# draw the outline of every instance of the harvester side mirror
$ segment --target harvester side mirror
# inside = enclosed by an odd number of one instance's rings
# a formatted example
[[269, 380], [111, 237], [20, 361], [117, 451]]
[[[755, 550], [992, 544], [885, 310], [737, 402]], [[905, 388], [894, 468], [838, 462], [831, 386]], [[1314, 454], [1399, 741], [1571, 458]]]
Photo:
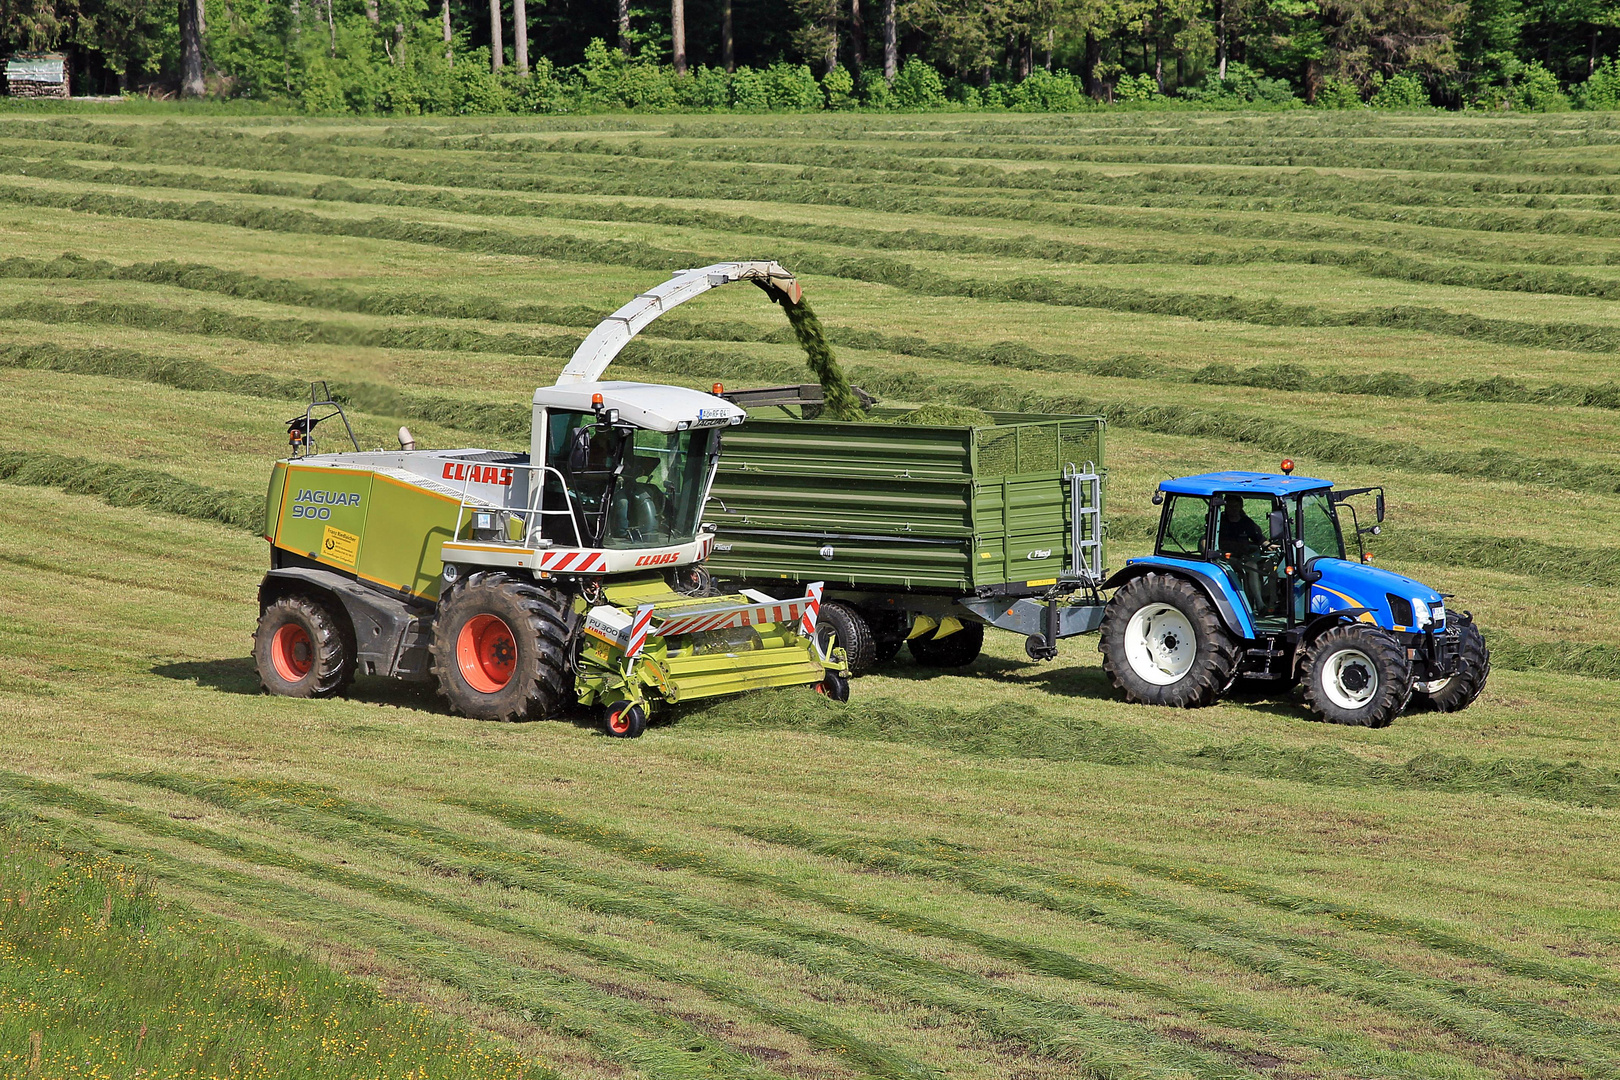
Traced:
[[1282, 509], [1275, 509], [1269, 513], [1269, 532], [1271, 543], [1282, 544], [1287, 541], [1288, 533], [1288, 516], [1286, 511]]
[[582, 427], [575, 430], [572, 435], [568, 460], [568, 466], [570, 473], [578, 474], [584, 469], [589, 459], [591, 432], [589, 428]]

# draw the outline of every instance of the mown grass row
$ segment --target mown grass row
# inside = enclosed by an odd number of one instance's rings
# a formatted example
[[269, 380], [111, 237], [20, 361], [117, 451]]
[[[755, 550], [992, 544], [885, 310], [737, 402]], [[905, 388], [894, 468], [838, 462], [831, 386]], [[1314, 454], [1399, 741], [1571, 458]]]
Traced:
[[[75, 348], [44, 344], [0, 346], [0, 366], [127, 379], [187, 390], [223, 392], [289, 402], [305, 400], [309, 387], [305, 381], [270, 375], [230, 372], [202, 362], [122, 350]], [[1499, 571], [1556, 581], [1603, 586], [1620, 585], [1620, 550], [1613, 546], [1571, 546], [1514, 537], [1435, 536], [1394, 531], [1378, 542], [1386, 557]], [[81, 460], [18, 452], [0, 459], [0, 478], [60, 487], [86, 494], [129, 491], [137, 502], [125, 503], [257, 529], [259, 519], [248, 514], [246, 501], [232, 503], [223, 491], [215, 501], [203, 497], [211, 491], [146, 469], [141, 486], [112, 466], [99, 478], [84, 474]], [[347, 405], [375, 416], [430, 422], [474, 434], [521, 440], [532, 420], [525, 406], [472, 402], [397, 390], [389, 386], [355, 381], [332, 383], [332, 394]], [[1494, 640], [1512, 667], [1620, 676], [1605, 647], [1529, 649], [1498, 635]], [[721, 369], [710, 364], [706, 373], [731, 378], [741, 373], [730, 362]], [[1140, 539], [1117, 514], [1112, 535]], [[754, 372], [762, 378], [781, 378], [787, 373], [777, 364]], [[689, 365], [681, 364], [680, 373], [690, 375]], [[222, 516], [218, 506], [235, 506]], [[857, 366], [858, 376], [872, 373]]]
[[[1455, 313], [1434, 307], [1401, 306], [1340, 310], [1235, 296], [1082, 285], [1034, 276], [997, 280], [954, 277], [894, 260], [827, 255], [813, 250], [780, 252], [798, 272], [880, 284], [928, 296], [1043, 304], [1185, 318], [1201, 321], [1233, 321], [1267, 326], [1395, 329], [1462, 337], [1501, 344], [1592, 352], [1620, 352], [1620, 328], [1578, 323], [1535, 323]], [[523, 255], [577, 262], [631, 267], [658, 272], [713, 262], [714, 254], [592, 240], [570, 235], [508, 233], [497, 230], [387, 218], [347, 219], [290, 209], [148, 199], [102, 193], [88, 194], [0, 185], [0, 197], [31, 205], [132, 218], [192, 221], [277, 232], [364, 237], [491, 254]]]
[[[1613, 1040], [1614, 1030], [1540, 1005], [1515, 1000], [1442, 979], [1424, 977], [1323, 944], [1320, 939], [1279, 934], [1153, 898], [1138, 897], [1138, 904], [1110, 903], [1094, 895], [1076, 903], [1017, 884], [988, 884], [958, 873], [951, 881], [968, 889], [1024, 903], [1115, 930], [1140, 935], [1218, 957], [1282, 983], [1344, 997], [1448, 1030], [1471, 1041], [1488, 1043], [1535, 1058], [1578, 1064], [1596, 1076], [1610, 1073], [1604, 1042]], [[723, 860], [564, 818], [550, 810], [490, 800], [453, 799], [454, 804], [490, 815], [511, 826], [595, 846], [657, 866], [677, 866], [801, 898], [802, 886], [733, 866]], [[740, 826], [737, 831], [766, 840], [775, 840], [775, 829]], [[899, 872], [875, 858], [865, 865], [872, 869]]]
[[[891, 250], [963, 253], [1075, 264], [1148, 264], [1182, 266], [1231, 266], [1278, 263], [1340, 267], [1370, 276], [1453, 287], [1620, 300], [1620, 282], [1551, 270], [1499, 269], [1496, 261], [1523, 261], [1522, 249], [1495, 252], [1492, 264], [1478, 265], [1423, 260], [1406, 251], [1257, 246], [1234, 250], [1217, 250], [1088, 244], [1035, 236], [989, 237], [908, 229], [878, 229], [825, 225], [669, 206], [545, 201], [484, 193], [470, 194], [424, 189], [361, 187], [342, 181], [304, 182], [107, 167], [93, 168], [71, 163], [34, 161], [27, 166], [28, 175], [83, 183], [174, 188], [363, 204], [406, 206], [465, 214], [669, 225], [881, 251]], [[1620, 254], [1579, 253], [1581, 263], [1620, 262]], [[1138, 217], [1127, 224], [1139, 230], [1151, 224]]]
[[[837, 346], [978, 365], [1109, 378], [1156, 379], [1189, 383], [1439, 401], [1511, 403], [1620, 409], [1620, 383], [1534, 385], [1505, 376], [1444, 381], [1419, 378], [1405, 371], [1365, 374], [1321, 373], [1291, 362], [1250, 365], [1212, 364], [1191, 368], [1128, 354], [1099, 358], [1039, 350], [1014, 340], [979, 346], [932, 340], [919, 336], [834, 326], [825, 328], [828, 341]], [[263, 277], [196, 263], [165, 262], [118, 264], [67, 254], [49, 260], [20, 257], [0, 259], [0, 279], [125, 281], [168, 286], [277, 304], [382, 316], [417, 316], [592, 328], [605, 313], [585, 305], [510, 304], [489, 297], [463, 297], [427, 292], [364, 291]], [[794, 339], [788, 326], [770, 330], [735, 320], [705, 320], [670, 314], [657, 321], [645, 338], [740, 343], [785, 344]], [[524, 339], [547, 355], [568, 356], [579, 339], [555, 335]], [[149, 322], [162, 323], [158, 314], [132, 314]], [[483, 340], [495, 346], [505, 337], [491, 336]], [[247, 333], [258, 333], [251, 324], [243, 324]]]
[[[159, 786], [298, 830], [316, 839], [359, 845], [418, 864], [436, 874], [493, 882], [534, 893], [583, 911], [651, 923], [740, 952], [789, 963], [812, 975], [836, 978], [908, 1002], [956, 1014], [984, 1028], [988, 1035], [1040, 1056], [1082, 1061], [1109, 1073], [1131, 1068], [1128, 1060], [1109, 1060], [1121, 1050], [1200, 1076], [1226, 1076], [1230, 1064], [1099, 1011], [999, 985], [985, 977], [922, 958], [916, 954], [789, 919], [704, 900], [622, 876], [480, 842], [425, 822], [396, 819], [331, 793], [287, 792], [278, 785], [273, 796], [253, 784], [212, 784], [171, 776], [147, 774], [111, 778]], [[1268, 1032], [1272, 1020], [1193, 994], [1181, 994], [1197, 1002], [1205, 1015], [1258, 1032]], [[918, 921], [904, 912], [877, 908], [866, 913], [878, 925], [901, 928]], [[1092, 965], [1107, 981], [1153, 989], [1176, 998], [1168, 988]], [[1002, 952], [1017, 951], [1016, 941], [983, 935]], [[973, 933], [958, 927], [957, 941]]]
[[[388, 815], [324, 789], [245, 781], [214, 783], [158, 774], [112, 775], [112, 779], [158, 786], [303, 830], [322, 839], [378, 846], [380, 837], [366, 837], [369, 829], [392, 835], [382, 848], [441, 873], [454, 872], [538, 891], [576, 905], [658, 922], [741, 949], [818, 967], [797, 951], [761, 943], [759, 938], [717, 932], [712, 925], [718, 922], [841, 950], [845, 954], [831, 970], [867, 985], [872, 977], [860, 965], [876, 963], [916, 977], [994, 994], [1003, 1009], [1026, 1009], [1040, 1017], [1096, 1029], [1096, 1018], [1034, 995], [1010, 991], [910, 954], [784, 920], [703, 902], [643, 883], [463, 837], [441, 827]], [[457, 804], [491, 815], [513, 827], [582, 842], [662, 868], [680, 866], [864, 919], [877, 926], [966, 944], [1037, 972], [1152, 996], [1229, 1026], [1318, 1050], [1341, 1067], [1389, 1069], [1395, 1063], [1366, 1044], [1303, 1035], [1285, 1020], [1083, 960], [1064, 953], [883, 905], [856, 901], [776, 875], [740, 867], [732, 862], [560, 817], [551, 812], [477, 800], [457, 800]], [[1520, 1024], [1578, 1038], [1611, 1037], [1615, 1032], [1559, 1011], [1510, 1001], [1442, 979], [1428, 979], [1324, 946], [1318, 939], [1279, 934], [1140, 896], [1138, 907], [1299, 954], [1425, 991], [1464, 998], [1469, 1004], [1501, 1012]], [[569, 899], [557, 880], [602, 890], [602, 898]], [[1103, 1024], [1097, 1034], [1105, 1044], [1121, 1037], [1114, 1024]], [[417, 840], [463, 855], [454, 863]], [[927, 989], [913, 984], [903, 992], [914, 1001]], [[1487, 1030], [1493, 1021], [1483, 1021], [1470, 1030]], [[1091, 919], [1107, 922], [1106, 914], [1093, 913]], [[953, 1009], [935, 997], [928, 1003]]]
[[[284, 849], [183, 822], [65, 785], [0, 770], [0, 788], [32, 803], [130, 827], [151, 837], [179, 841], [249, 864], [292, 872], [309, 879], [339, 886], [378, 901], [405, 904], [419, 911], [447, 917], [457, 922], [522, 938], [615, 969], [689, 988], [790, 1032], [874, 1075], [903, 1080], [927, 1075], [929, 1071], [892, 1049], [872, 1044], [822, 1020], [769, 1002], [725, 979], [655, 960], [604, 942], [537, 925], [502, 911], [485, 909], [412, 886], [334, 864], [312, 860]], [[264, 884], [252, 878], [246, 884]]]
[[[1606, 214], [1607, 202], [1573, 212], [1545, 208], [1552, 201], [1544, 195], [1522, 208], [1470, 205], [1454, 193], [1448, 206], [1402, 196], [1397, 182], [1370, 192], [1361, 184], [1334, 191], [1248, 193], [1187, 191], [1197, 180], [1181, 185], [1129, 175], [1079, 174], [1023, 169], [1006, 173], [875, 150], [856, 160], [818, 161], [790, 151], [725, 148], [703, 154], [640, 140], [620, 144], [608, 153], [589, 143], [534, 143], [517, 148], [504, 142], [460, 143], [447, 149], [465, 156], [455, 166], [469, 168], [500, 164], [525, 165], [530, 190], [563, 191], [579, 181], [568, 173], [588, 174], [604, 194], [640, 193], [689, 198], [723, 174], [749, 188], [759, 183], [784, 184], [793, 202], [809, 194], [872, 210], [916, 212], [938, 196], [1023, 202], [1004, 211], [1022, 218], [1043, 212], [1035, 203], [1069, 205], [1112, 205], [1180, 210], [1310, 213], [1461, 231], [1609, 237], [1620, 234], [1620, 220]], [[342, 165], [370, 159], [399, 179], [400, 155], [379, 156], [363, 142], [339, 145], [318, 136], [283, 136], [272, 141], [224, 142], [187, 132], [141, 146], [129, 145], [115, 159], [181, 164], [200, 156], [233, 159], [259, 171], [271, 171], [270, 154], [286, 169], [314, 166], [311, 171], [346, 173]], [[644, 190], [648, 179], [660, 186], [658, 191]], [[799, 165], [791, 175], [779, 166]], [[1091, 160], [1111, 160], [1094, 152]]]
[[71, 847], [29, 822], [0, 824], [0, 984], [0, 1071], [15, 1076], [77, 1076], [86, 1063], [116, 1064], [130, 1075], [348, 1078], [395, 1075], [551, 1079], [558, 1075], [504, 1048], [490, 1046], [424, 1011], [383, 997], [367, 984], [356, 982], [244, 932], [157, 899], [142, 875], [126, 864]]

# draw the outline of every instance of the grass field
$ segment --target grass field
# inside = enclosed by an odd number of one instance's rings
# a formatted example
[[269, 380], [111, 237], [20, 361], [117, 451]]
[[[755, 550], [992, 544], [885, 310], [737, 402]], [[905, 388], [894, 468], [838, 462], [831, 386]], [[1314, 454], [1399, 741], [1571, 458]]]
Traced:
[[[1290, 115], [663, 117], [398, 122], [91, 116], [0, 117], [0, 744], [0, 814], [34, 840], [138, 869], [162, 896], [376, 982], [390, 995], [478, 1027], [536, 1066], [577, 1077], [1399, 1078], [1541, 1080], [1620, 1077], [1620, 315], [1620, 120], [1596, 116]], [[362, 679], [351, 700], [313, 703], [259, 696], [247, 649], [266, 555], [254, 514], [309, 378], [347, 393], [362, 444], [383, 445], [407, 422], [424, 445], [527, 446], [526, 402], [597, 319], [672, 269], [737, 257], [777, 259], [797, 271], [853, 381], [886, 399], [1108, 414], [1112, 566], [1147, 546], [1159, 479], [1294, 457], [1303, 473], [1390, 489], [1378, 560], [1449, 592], [1485, 626], [1497, 660], [1487, 693], [1466, 713], [1408, 715], [1381, 731], [1313, 725], [1290, 700], [1240, 701], [1181, 715], [1115, 701], [1089, 637], [1038, 666], [1005, 634], [967, 671], [940, 677], [903, 662], [858, 684], [847, 708], [785, 691], [688, 709], [628, 744], [567, 723], [503, 726], [448, 717], [427, 692]], [[779, 312], [751, 290], [722, 290], [657, 323], [614, 373], [697, 386], [802, 381], [803, 357]], [[4, 1037], [35, 1029], [0, 1010]]]

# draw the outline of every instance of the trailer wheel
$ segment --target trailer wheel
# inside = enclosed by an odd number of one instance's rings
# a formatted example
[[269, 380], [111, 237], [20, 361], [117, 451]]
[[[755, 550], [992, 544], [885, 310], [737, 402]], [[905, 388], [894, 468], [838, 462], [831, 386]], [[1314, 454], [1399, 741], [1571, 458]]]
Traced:
[[1387, 632], [1375, 626], [1358, 622], [1341, 625], [1325, 632], [1307, 648], [1300, 674], [1306, 705], [1326, 722], [1377, 728], [1387, 727], [1405, 707], [1412, 691], [1412, 668], [1400, 643]]
[[356, 649], [346, 619], [334, 613], [328, 604], [307, 594], [293, 594], [274, 601], [263, 608], [254, 637], [254, 658], [263, 688], [274, 695], [304, 698], [318, 698], [340, 695], [350, 686], [356, 670]]
[[965, 667], [976, 660], [982, 650], [984, 638], [984, 624], [975, 622], [964, 622], [961, 629], [943, 638], [936, 638], [925, 635], [910, 639], [907, 643], [913, 657], [920, 666], [940, 669]]
[[865, 614], [866, 620], [872, 631], [874, 643], [874, 664], [887, 663], [894, 659], [905, 644], [909, 621], [905, 612], [880, 609]]
[[1457, 712], [1467, 708], [1482, 692], [1491, 668], [1489, 650], [1479, 629], [1471, 623], [1466, 623], [1461, 627], [1460, 666], [1457, 674], [1444, 679], [1418, 683], [1411, 707], [1424, 706], [1443, 713]]
[[481, 573], [472, 576], [442, 601], [437, 615], [432, 650], [434, 675], [453, 712], [476, 719], [513, 721], [555, 718], [575, 702], [573, 675], [577, 620], [568, 594], [495, 573]]
[[1099, 645], [1106, 674], [1129, 702], [1185, 708], [1212, 705], [1231, 683], [1239, 658], [1238, 645], [1225, 629], [1213, 604], [1199, 588], [1182, 578], [1167, 574], [1149, 573], [1132, 580], [1117, 591], [1107, 607], [1101, 629]]
[[644, 706], [625, 701], [621, 701], [611, 705], [604, 710], [603, 721], [604, 731], [610, 738], [638, 738], [644, 733], [647, 722], [647, 715]]
[[821, 606], [816, 629], [818, 644], [825, 655], [834, 642], [845, 650], [851, 674], [857, 677], [868, 673], [876, 662], [876, 647], [871, 629], [863, 615], [851, 605], [837, 601], [826, 601]]

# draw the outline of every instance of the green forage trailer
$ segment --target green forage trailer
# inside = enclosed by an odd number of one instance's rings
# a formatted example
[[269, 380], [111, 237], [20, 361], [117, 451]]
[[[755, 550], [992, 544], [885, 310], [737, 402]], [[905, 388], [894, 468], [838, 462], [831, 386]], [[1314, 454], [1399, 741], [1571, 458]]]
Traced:
[[904, 644], [925, 666], [958, 667], [977, 657], [987, 625], [1022, 634], [1032, 658], [1051, 658], [1058, 639], [1096, 629], [1103, 614], [1097, 589], [1105, 577], [1104, 422], [1101, 417], [990, 413], [991, 426], [913, 424], [910, 410], [871, 407], [864, 422], [825, 419], [818, 385], [739, 391], [724, 396], [747, 409], [747, 420], [724, 434], [725, 451], [704, 517], [717, 531], [708, 571], [729, 587], [766, 589], [814, 581], [825, 582], [822, 625], [844, 645], [856, 672], [893, 658]]

